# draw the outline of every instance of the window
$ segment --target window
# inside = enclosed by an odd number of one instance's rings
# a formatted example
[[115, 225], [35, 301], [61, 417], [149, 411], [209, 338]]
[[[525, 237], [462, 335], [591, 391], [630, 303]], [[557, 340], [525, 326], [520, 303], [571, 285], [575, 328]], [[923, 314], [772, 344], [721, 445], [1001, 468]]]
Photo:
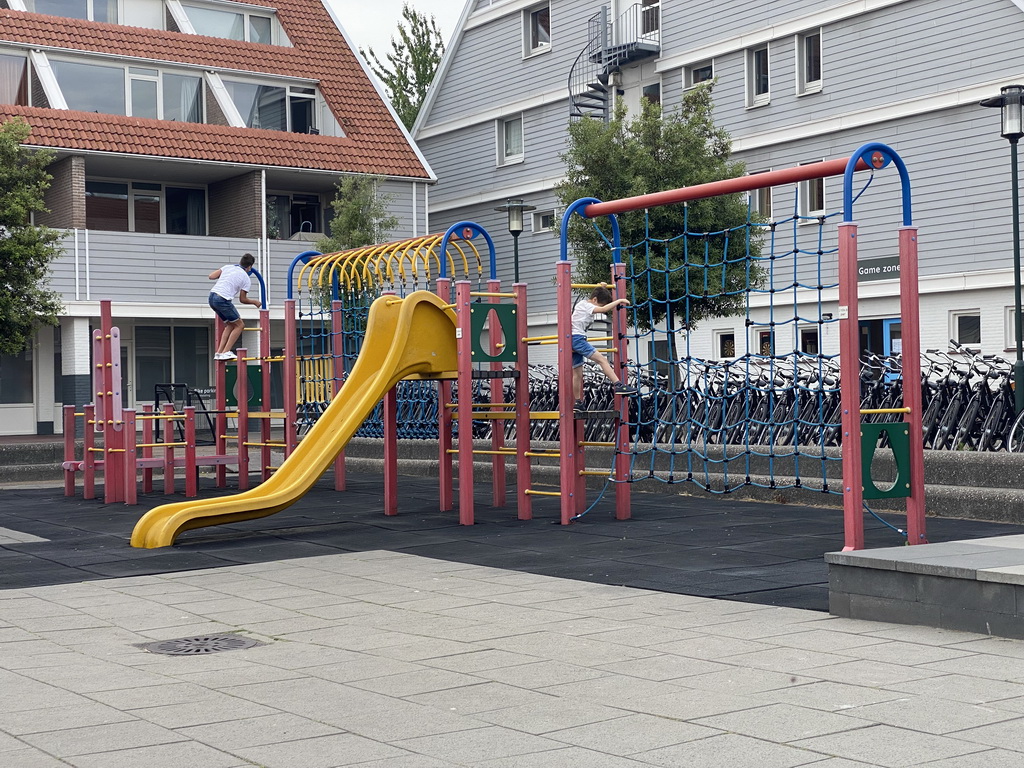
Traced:
[[641, 96], [642, 100], [655, 104], [661, 104], [661, 96], [660, 83], [656, 83], [654, 84], [646, 85], [642, 87]]
[[[770, 221], [773, 219], [772, 198], [772, 187], [762, 187], [751, 191], [748, 196], [751, 214], [755, 214], [765, 221]], [[748, 175], [756, 175], [768, 172], [770, 169], [763, 169], [765, 170], [753, 171]]]
[[60, 60], [51, 60], [51, 66], [69, 108], [74, 110], [122, 115], [126, 115], [125, 80], [125, 72], [124, 67], [93, 64]]
[[211, 37], [267, 44], [273, 44], [273, 21], [271, 17], [247, 12], [182, 4], [187, 16], [197, 34]]
[[315, 115], [316, 93], [315, 89], [310, 87], [296, 87], [270, 86], [247, 82], [225, 80], [224, 84], [247, 127], [302, 133], [311, 133], [315, 131], [314, 119]]
[[764, 356], [773, 356], [775, 353], [775, 335], [774, 330], [768, 329], [761, 329], [756, 332], [756, 344], [757, 354]]
[[201, 77], [165, 72], [153, 68], [104, 65], [62, 60], [52, 60], [51, 64], [59, 85], [70, 109], [84, 111], [191, 122], [203, 122]]
[[522, 115], [516, 117], [499, 120], [497, 124], [498, 134], [497, 138], [498, 144], [498, 166], [522, 161], [524, 155], [523, 122]]
[[713, 80], [714, 76], [714, 71], [713, 62], [709, 61], [696, 64], [686, 68], [684, 71], [684, 88], [692, 88], [700, 83]]
[[158, 118], [159, 71], [155, 69], [128, 67], [130, 90], [130, 114], [139, 117]]
[[548, 2], [543, 5], [524, 11], [524, 56], [527, 56], [550, 49], [550, 8]]
[[808, 327], [799, 329], [800, 352], [809, 355], [819, 355], [819, 335], [817, 327]]
[[90, 229], [109, 231], [206, 235], [205, 189], [166, 187], [158, 183], [93, 181], [86, 180], [86, 226]]
[[769, 53], [768, 44], [747, 51], [748, 107], [766, 105], [770, 100], [769, 87]]
[[[825, 199], [825, 186], [823, 177], [800, 182], [798, 186], [798, 208], [799, 216], [812, 219], [824, 215], [826, 206]], [[800, 165], [807, 165], [807, 162]]]
[[204, 122], [202, 92], [202, 81], [200, 77], [164, 73], [162, 80], [162, 88], [163, 92], [162, 103], [163, 108], [162, 119], [183, 122], [199, 123]]
[[811, 93], [820, 91], [822, 86], [821, 45], [821, 30], [799, 35], [797, 41], [797, 53], [798, 57], [797, 68], [797, 93]]
[[1005, 308], [1005, 340], [1004, 351], [1008, 352], [1016, 349], [1016, 327], [1015, 322], [1016, 316], [1015, 307], [1010, 306]]
[[534, 233], [547, 232], [551, 232], [556, 226], [556, 216], [554, 210], [545, 210], [532, 213], [532, 229]]
[[977, 345], [981, 343], [981, 318], [979, 310], [969, 310], [951, 312], [951, 337], [963, 345]]
[[641, 0], [641, 35], [649, 35], [656, 33], [660, 30], [660, 0]]
[[0, 104], [28, 106], [28, 78], [27, 57], [18, 55], [0, 54]]
[[319, 195], [276, 193], [268, 195], [266, 204], [267, 210], [269, 237], [276, 239], [287, 239], [299, 232], [316, 233], [324, 232], [323, 209]]
[[210, 332], [207, 327], [185, 326], [174, 326], [173, 331], [173, 349], [172, 353], [173, 367], [173, 381], [187, 383], [193, 388], [205, 388], [210, 386]]
[[32, 12], [69, 18], [88, 20], [111, 23], [118, 23], [117, 5], [117, 0], [26, 0], [26, 9]]
[[730, 330], [728, 331], [716, 331], [714, 335], [716, 336], [715, 348], [719, 359], [724, 359], [736, 357], [735, 333]]
[[0, 355], [0, 404], [24, 404], [33, 402], [33, 349], [30, 345], [29, 348], [17, 355]]

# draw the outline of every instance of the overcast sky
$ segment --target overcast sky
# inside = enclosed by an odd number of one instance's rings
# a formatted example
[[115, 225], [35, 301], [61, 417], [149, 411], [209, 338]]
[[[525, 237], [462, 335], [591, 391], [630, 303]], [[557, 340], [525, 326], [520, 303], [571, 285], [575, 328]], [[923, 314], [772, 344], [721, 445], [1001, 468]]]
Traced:
[[[395, 34], [400, 20], [404, 0], [328, 0], [328, 4], [332, 6], [344, 29], [352, 40], [356, 48], [373, 48], [378, 57], [384, 62], [386, 53], [391, 50], [390, 41]], [[410, 6], [419, 13], [434, 17], [444, 37], [447, 46], [465, 4], [465, 0], [409, 0]]]

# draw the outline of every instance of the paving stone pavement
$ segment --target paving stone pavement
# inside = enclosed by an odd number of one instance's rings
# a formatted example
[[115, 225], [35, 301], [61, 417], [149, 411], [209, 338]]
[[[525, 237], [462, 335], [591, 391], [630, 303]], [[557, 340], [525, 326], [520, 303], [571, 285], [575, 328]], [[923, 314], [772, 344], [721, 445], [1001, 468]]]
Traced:
[[[615, 586], [377, 550], [0, 591], [0, 766], [7, 768], [242, 768], [434, 768], [683, 767], [690, 768], [902, 766], [1016, 768], [1024, 764], [1024, 643], [972, 634], [836, 618], [820, 612]], [[193, 656], [159, 656], [139, 646], [154, 641], [229, 631], [265, 643], [249, 649]]]

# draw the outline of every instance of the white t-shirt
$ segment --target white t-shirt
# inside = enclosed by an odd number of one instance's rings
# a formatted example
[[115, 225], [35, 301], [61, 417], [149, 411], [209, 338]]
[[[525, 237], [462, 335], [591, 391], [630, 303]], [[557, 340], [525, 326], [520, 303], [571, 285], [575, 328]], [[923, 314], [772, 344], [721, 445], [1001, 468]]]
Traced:
[[571, 331], [572, 335], [586, 336], [588, 329], [595, 319], [594, 310], [596, 305], [585, 299], [581, 299], [576, 305], [571, 316]]
[[251, 280], [246, 271], [237, 265], [227, 265], [221, 268], [221, 275], [210, 291], [230, 301], [242, 291], [250, 292], [251, 288]]

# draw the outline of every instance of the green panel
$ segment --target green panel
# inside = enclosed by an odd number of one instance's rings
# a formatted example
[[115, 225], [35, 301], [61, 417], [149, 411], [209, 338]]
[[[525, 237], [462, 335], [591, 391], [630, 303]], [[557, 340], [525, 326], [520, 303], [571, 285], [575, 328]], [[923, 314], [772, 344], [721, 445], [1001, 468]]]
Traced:
[[[472, 303], [470, 307], [471, 318], [472, 354], [474, 363], [499, 362], [516, 362], [517, 358], [516, 329], [516, 306], [512, 304], [502, 304]], [[487, 320], [491, 311], [495, 312], [500, 326], [505, 344], [496, 354], [492, 355], [481, 346], [481, 334], [486, 328]]]
[[[262, 384], [261, 369], [259, 365], [248, 365], [246, 369], [249, 384], [247, 401], [250, 408], [258, 406], [262, 401]], [[229, 364], [226, 368], [226, 407], [232, 408], [237, 406], [236, 392], [237, 372], [237, 366]]]
[[[863, 499], [903, 498], [911, 495], [910, 475], [910, 448], [909, 425], [905, 423], [862, 423], [861, 427]], [[882, 490], [875, 485], [871, 477], [872, 460], [882, 433], [888, 436], [889, 445], [892, 450], [896, 467], [896, 480], [890, 489]]]

